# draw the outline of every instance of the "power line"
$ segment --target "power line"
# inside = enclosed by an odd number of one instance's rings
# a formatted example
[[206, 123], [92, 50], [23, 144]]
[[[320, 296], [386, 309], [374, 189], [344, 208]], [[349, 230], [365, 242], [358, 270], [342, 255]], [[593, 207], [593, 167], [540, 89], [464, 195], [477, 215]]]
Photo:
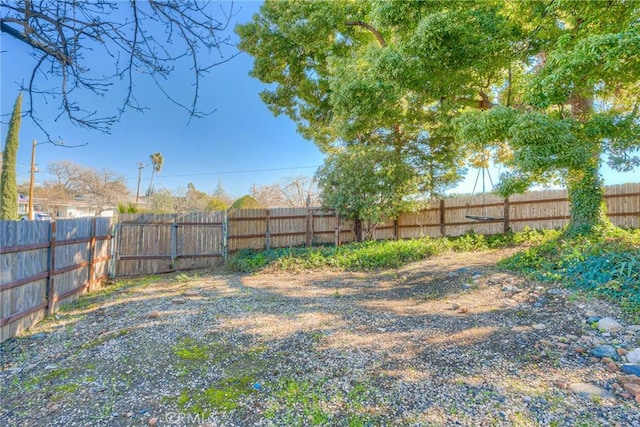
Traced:
[[281, 171], [287, 170], [308, 169], [317, 168], [320, 166], [300, 166], [298, 167], [290, 167], [276, 168], [264, 169], [242, 170], [233, 171], [213, 172], [209, 172], [189, 174], [161, 175], [161, 178], [190, 177], [195, 176], [201, 176], [220, 175], [231, 174], [254, 173], [260, 172]]

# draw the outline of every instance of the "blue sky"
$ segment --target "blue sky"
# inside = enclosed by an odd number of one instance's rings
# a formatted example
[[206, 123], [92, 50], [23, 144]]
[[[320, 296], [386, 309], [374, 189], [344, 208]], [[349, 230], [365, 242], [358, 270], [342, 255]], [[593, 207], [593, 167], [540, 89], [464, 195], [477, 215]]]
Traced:
[[[68, 160], [97, 169], [109, 169], [126, 177], [127, 185], [135, 192], [138, 174], [137, 163], [142, 162], [148, 165], [143, 171], [141, 188], [147, 188], [151, 172], [149, 154], [160, 151], [166, 160], [163, 169], [154, 179], [156, 186], [173, 190], [185, 188], [190, 181], [201, 191], [212, 192], [220, 179], [227, 193], [238, 196], [248, 193], [252, 185], [265, 185], [274, 183], [285, 177], [313, 174], [324, 158], [312, 142], [305, 140], [296, 133], [295, 126], [286, 116], [274, 117], [257, 95], [265, 86], [248, 75], [252, 65], [252, 58], [243, 53], [229, 62], [214, 68], [201, 83], [201, 110], [218, 110], [205, 118], [189, 120], [188, 114], [167, 100], [150, 81], [141, 80], [137, 86], [139, 102], [151, 108], [143, 113], [129, 111], [112, 127], [111, 135], [79, 128], [63, 118], [56, 121], [49, 120], [47, 128], [53, 137], [59, 137], [69, 144], [88, 144], [82, 147], [70, 149], [44, 144], [37, 146], [36, 161], [41, 172], [36, 174], [36, 183], [52, 178], [44, 172], [49, 162]], [[2, 35], [1, 76], [2, 148], [6, 137], [6, 123], [17, 94], [17, 82], [27, 79], [34, 60], [28, 56], [24, 45]], [[21, 127], [17, 171], [19, 182], [28, 182], [32, 140], [45, 141], [45, 135], [28, 119], [24, 119]], [[191, 80], [183, 70], [177, 70], [168, 87], [177, 95], [191, 93]], [[261, 2], [235, 2], [240, 9], [234, 19], [236, 23], [246, 22], [259, 8]], [[637, 173], [616, 173], [605, 168], [603, 172], [607, 184], [613, 184], [638, 181]], [[470, 193], [476, 173], [471, 171], [466, 181], [453, 191]], [[58, 113], [56, 100], [39, 109], [43, 116], [55, 117]], [[104, 106], [110, 106], [113, 100], [120, 100], [117, 87], [99, 102]], [[110, 65], [97, 61], [96, 67]]]

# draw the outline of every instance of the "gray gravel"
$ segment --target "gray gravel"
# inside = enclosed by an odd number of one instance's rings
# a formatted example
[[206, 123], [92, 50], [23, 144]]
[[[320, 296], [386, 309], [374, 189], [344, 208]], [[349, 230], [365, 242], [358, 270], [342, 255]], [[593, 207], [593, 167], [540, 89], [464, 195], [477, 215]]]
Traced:
[[[332, 271], [294, 272], [266, 272], [250, 276], [215, 271], [171, 275], [138, 281], [137, 285], [114, 284], [103, 294], [90, 295], [19, 337], [0, 344], [2, 355], [0, 425], [19, 426], [113, 426], [252, 425], [527, 426], [640, 426], [640, 404], [635, 399], [633, 377], [619, 370], [629, 364], [626, 355], [640, 347], [640, 326], [627, 324], [616, 307], [556, 287], [540, 285], [497, 270], [494, 263], [510, 251], [496, 251], [479, 254], [448, 254], [394, 270], [366, 273]], [[622, 327], [608, 332], [586, 321], [589, 316], [615, 319]], [[597, 358], [592, 351], [603, 346], [607, 350]]]

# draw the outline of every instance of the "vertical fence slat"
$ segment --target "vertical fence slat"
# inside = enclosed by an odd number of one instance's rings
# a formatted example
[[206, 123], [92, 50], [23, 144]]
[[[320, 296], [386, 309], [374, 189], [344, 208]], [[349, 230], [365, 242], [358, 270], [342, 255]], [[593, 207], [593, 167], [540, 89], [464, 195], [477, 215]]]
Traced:
[[48, 315], [50, 315], [54, 313], [56, 301], [56, 297], [55, 278], [52, 273], [56, 270], [56, 243], [57, 223], [53, 221], [50, 225], [50, 234], [49, 257], [49, 262], [46, 294]]

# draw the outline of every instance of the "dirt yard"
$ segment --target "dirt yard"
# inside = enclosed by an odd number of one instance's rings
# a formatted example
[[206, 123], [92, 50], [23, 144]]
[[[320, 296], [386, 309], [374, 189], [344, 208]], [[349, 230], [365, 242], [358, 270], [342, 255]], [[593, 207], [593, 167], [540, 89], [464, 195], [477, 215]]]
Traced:
[[[145, 279], [130, 287], [116, 282], [103, 294], [89, 295], [16, 339], [0, 344], [2, 354], [0, 426], [108, 426], [185, 425], [237, 426], [259, 425], [398, 426], [478, 426], [482, 425], [545, 426], [640, 426], [640, 405], [625, 385], [624, 353], [640, 346], [640, 326], [628, 325], [613, 306], [550, 286], [537, 284], [498, 270], [494, 264], [513, 250], [444, 255], [398, 269], [370, 273], [323, 271], [240, 275], [217, 271], [176, 274]], [[624, 326], [620, 331], [604, 333], [586, 322], [587, 316], [612, 317]], [[616, 354], [597, 354], [596, 350], [610, 344]]]

